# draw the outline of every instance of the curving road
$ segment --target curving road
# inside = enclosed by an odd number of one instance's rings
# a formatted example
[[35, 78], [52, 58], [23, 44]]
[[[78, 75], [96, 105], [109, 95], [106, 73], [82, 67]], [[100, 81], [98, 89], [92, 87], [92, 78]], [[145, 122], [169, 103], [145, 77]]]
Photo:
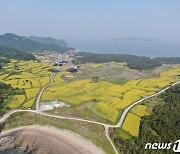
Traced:
[[157, 93], [153, 94], [149, 96], [147, 96], [143, 98], [142, 99], [135, 102], [126, 108], [123, 113], [117, 125], [111, 126], [115, 128], [116, 127], [121, 127], [128, 112], [130, 110], [136, 105], [147, 99], [151, 98], [155, 96], [159, 95], [171, 87], [175, 86], [176, 84], [180, 83], [180, 81], [179, 81], [175, 83], [170, 86], [165, 88], [165, 89], [162, 90]]
[[55, 74], [51, 74], [53, 75], [50, 75], [50, 82], [42, 88], [37, 98], [36, 103], [36, 110], [23, 110], [19, 109], [11, 111], [7, 113], [1, 118], [0, 119], [0, 123], [4, 121], [11, 115], [18, 112], [31, 112], [36, 113], [41, 115], [50, 117], [55, 118], [71, 120], [85, 122], [89, 123], [96, 124], [103, 126], [105, 129], [105, 134], [107, 138], [110, 142], [113, 148], [115, 153], [118, 154], [118, 152], [115, 147], [112, 141], [109, 136], [108, 131], [110, 127], [114, 128], [121, 127], [124, 121], [126, 116], [131, 108], [145, 100], [153, 97], [159, 95], [171, 87], [172, 87], [180, 83], [180, 81], [173, 83], [172, 85], [165, 88], [157, 93], [153, 94], [154, 95], [147, 96], [143, 98], [142, 99], [135, 102], [126, 108], [123, 113], [119, 121], [116, 125], [111, 125], [95, 121], [87, 120], [79, 118], [73, 117], [68, 117], [56, 115], [54, 115], [42, 112], [40, 109], [40, 100], [43, 93], [46, 88], [51, 85], [54, 81], [53, 76]]
[[39, 111], [40, 109], [40, 103], [39, 105], [41, 97], [45, 89], [49, 86], [54, 82], [53, 76], [55, 75], [53, 74], [51, 75], [50, 76], [50, 82], [42, 88], [37, 98], [36, 103], [36, 110]]

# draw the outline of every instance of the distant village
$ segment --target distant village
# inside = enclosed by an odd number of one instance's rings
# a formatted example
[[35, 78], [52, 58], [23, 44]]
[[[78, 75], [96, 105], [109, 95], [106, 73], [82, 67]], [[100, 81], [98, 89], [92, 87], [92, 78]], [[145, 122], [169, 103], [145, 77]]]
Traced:
[[67, 68], [62, 66], [68, 66], [68, 68], [64, 71], [67, 71], [73, 73], [78, 72], [78, 70], [79, 66], [74, 65], [72, 62], [74, 55], [74, 53], [72, 52], [68, 52], [70, 53], [62, 53], [64, 54], [56, 53], [52, 53], [50, 56], [53, 66], [59, 66], [60, 69], [55, 69], [55, 68], [50, 71], [54, 72], [58, 72], [62, 71], [63, 68]]

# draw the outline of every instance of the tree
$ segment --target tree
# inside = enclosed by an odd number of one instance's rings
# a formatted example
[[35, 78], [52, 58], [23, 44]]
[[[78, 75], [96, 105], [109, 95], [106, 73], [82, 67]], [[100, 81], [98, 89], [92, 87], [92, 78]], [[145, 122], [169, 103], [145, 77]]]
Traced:
[[93, 78], [92, 76], [92, 81], [94, 82], [98, 82], [99, 81], [99, 77], [98, 76], [94, 76]]

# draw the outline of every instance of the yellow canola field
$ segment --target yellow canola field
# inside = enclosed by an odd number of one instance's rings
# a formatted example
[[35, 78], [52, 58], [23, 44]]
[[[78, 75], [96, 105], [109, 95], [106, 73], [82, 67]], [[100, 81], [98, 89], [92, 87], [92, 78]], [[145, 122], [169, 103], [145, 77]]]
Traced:
[[0, 81], [4, 81], [2, 80], [7, 77], [9, 74], [3, 74], [1, 75], [0, 76]]
[[35, 101], [35, 98], [32, 99], [23, 104], [23, 107], [28, 108], [32, 107]]
[[[169, 70], [160, 74], [160, 77], [148, 79], [134, 80], [130, 81], [123, 85], [118, 85], [104, 81], [93, 82], [91, 79], [87, 79], [83, 80], [75, 81], [68, 83], [62, 79], [63, 73], [59, 73], [54, 76], [54, 81], [53, 85], [47, 88], [42, 96], [42, 100], [46, 101], [55, 100], [61, 100], [68, 103], [72, 105], [80, 105], [87, 102], [94, 102], [94, 105], [89, 109], [102, 118], [107, 119], [113, 123], [118, 116], [117, 112], [127, 107], [131, 104], [137, 101], [146, 96], [151, 95], [164, 88], [170, 84], [176, 81], [180, 80], [180, 67], [178, 67], [171, 70]], [[113, 116], [107, 113], [111, 111], [115, 113]], [[100, 106], [103, 108], [99, 111]]]
[[25, 96], [23, 95], [15, 95], [15, 97], [14, 95], [12, 99], [8, 104], [8, 106], [13, 109], [19, 107], [22, 103], [23, 105], [24, 99], [25, 101]]
[[139, 127], [141, 118], [138, 116], [132, 113], [128, 113], [128, 114], [122, 126], [123, 129], [128, 132], [132, 135], [134, 136], [138, 136], [139, 134]]
[[52, 85], [60, 85], [65, 83], [66, 82], [62, 79], [63, 75], [69, 74], [69, 72], [61, 72], [59, 73], [54, 75], [53, 77], [54, 81]]
[[91, 109], [95, 114], [101, 117], [103, 117], [103, 118], [113, 122], [116, 122], [117, 117], [119, 113], [118, 110], [117, 110], [114, 108], [109, 108], [108, 104], [105, 102], [100, 102], [93, 104], [93, 105]]
[[28, 100], [36, 97], [37, 93], [38, 94], [40, 90], [40, 88], [32, 88], [30, 89], [26, 89], [25, 92], [26, 90], [26, 95]]
[[41, 84], [41, 86], [45, 86], [46, 85], [50, 82], [50, 80], [49, 76], [44, 77], [38, 78], [40, 80]]
[[[52, 72], [48, 71], [48, 69], [52, 67], [52, 65], [41, 63], [40, 63], [36, 61], [21, 61], [11, 60], [11, 63], [10, 63], [5, 67], [4, 68], [7, 73], [6, 74], [2, 73], [0, 75], [0, 81], [7, 84], [12, 84], [10, 85], [14, 88], [17, 88], [24, 89], [26, 93], [26, 97], [22, 95], [20, 95], [14, 96], [12, 100], [9, 104], [10, 107], [12, 108], [16, 108], [20, 105], [24, 106], [25, 107], [30, 107], [34, 104], [35, 98], [39, 92], [40, 88], [41, 88], [50, 82], [49, 74]], [[22, 105], [22, 102], [26, 103]]]
[[[146, 96], [154, 93], [174, 82], [180, 79], [180, 67], [177, 66], [172, 69], [161, 73], [160, 77], [148, 79], [132, 80], [123, 85], [118, 85], [104, 81], [94, 82], [90, 79], [81, 80], [68, 83], [63, 80], [63, 75], [68, 74], [67, 72], [62, 72], [54, 75], [54, 82], [51, 86], [46, 89], [42, 97], [42, 100], [61, 100], [68, 103], [72, 105], [79, 105], [83, 103], [89, 102], [93, 102], [93, 104], [89, 109], [102, 118], [106, 119], [113, 122], [116, 121], [120, 111], [128, 106], [134, 102]], [[19, 70], [15, 70], [23, 73], [19, 75], [18, 74], [9, 76], [9, 74], [4, 75], [0, 73], [0, 81], [5, 83], [10, 84], [14, 87], [23, 88], [25, 89], [27, 97], [27, 101], [31, 101], [28, 103], [24, 106], [28, 106], [27, 104], [33, 104], [31, 100], [38, 94], [39, 90], [36, 90], [41, 88], [50, 82], [49, 73], [48, 69], [51, 68], [51, 65], [32, 61], [24, 62], [25, 61], [17, 62], [16, 61], [11, 63], [7, 65], [7, 70], [14, 69], [15, 64], [17, 64]], [[29, 89], [37, 89], [31, 92]], [[109, 112], [115, 114], [108, 114]], [[10, 76], [7, 78], [5, 77]]]
[[32, 81], [32, 87], [35, 87], [33, 88], [37, 87], [41, 87], [41, 83], [39, 79], [40, 78], [34, 78], [30, 81]]
[[31, 80], [27, 79], [14, 79], [16, 80], [12, 80], [2, 81], [7, 84], [12, 84], [10, 85], [14, 88], [22, 88], [26, 89], [27, 88], [31, 88], [32, 87], [32, 83]]
[[144, 105], [137, 105], [131, 109], [131, 113], [132, 112], [137, 115], [141, 117], [145, 115], [149, 115], [148, 114], [146, 111], [147, 107]]
[[130, 90], [125, 93], [124, 94], [122, 101], [120, 103], [116, 104], [116, 108], [124, 109], [125, 108], [130, 105], [134, 102], [141, 99], [143, 96], [147, 96], [153, 94], [153, 92], [148, 92], [141, 90], [137, 89], [134, 89]]
[[[122, 129], [124, 129], [130, 133], [130, 134], [134, 136], [138, 136], [139, 132], [139, 128], [140, 124], [139, 119], [139, 117], [141, 121], [141, 117], [146, 116], [144, 115], [148, 115], [148, 113], [146, 111], [147, 107], [144, 105], [137, 105], [131, 109], [131, 112], [133, 113], [129, 113], [125, 120], [124, 124], [123, 125], [124, 128]], [[135, 129], [133, 132], [133, 128]], [[133, 126], [130, 126], [131, 125]]]

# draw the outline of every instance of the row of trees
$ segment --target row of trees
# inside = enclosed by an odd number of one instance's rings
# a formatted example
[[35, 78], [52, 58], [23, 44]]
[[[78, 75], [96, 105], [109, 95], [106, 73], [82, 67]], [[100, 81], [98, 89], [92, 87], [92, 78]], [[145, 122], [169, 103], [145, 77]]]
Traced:
[[25, 93], [24, 89], [15, 88], [15, 89], [11, 87], [11, 85], [3, 83], [0, 83], [0, 116], [2, 116], [6, 111], [10, 109], [6, 104], [7, 101], [11, 96], [16, 95], [24, 95]]
[[153, 110], [152, 114], [149, 116], [144, 116], [141, 120], [140, 129], [138, 138], [134, 138], [134, 140], [125, 140], [119, 137], [113, 137], [112, 133], [112, 137], [116, 146], [119, 147], [120, 152], [125, 154], [129, 153], [133, 154], [156, 153], [173, 153], [172, 149], [168, 150], [145, 150], [145, 144], [148, 143], [173, 143], [177, 140], [179, 139], [180, 133], [180, 118], [179, 120], [180, 112], [180, 85], [171, 88], [164, 93], [160, 96], [158, 97], [162, 100], [164, 100], [164, 105], [159, 105], [154, 107]]
[[5, 58], [3, 57], [1, 58], [0, 56], [0, 69], [2, 69], [2, 64], [6, 64], [10, 62], [9, 58]]
[[99, 54], [89, 53], [85, 53], [81, 52], [83, 53], [78, 53], [77, 57], [74, 61], [74, 63], [78, 64], [90, 62], [95, 63], [113, 62], [118, 62], [127, 63], [128, 66], [133, 69], [142, 70], [147, 70], [154, 69], [154, 68], [162, 65], [163, 64], [180, 64], [180, 57], [164, 58], [156, 58], [152, 59], [149, 57], [143, 57], [131, 55], [115, 54]]
[[2, 116], [7, 108], [5, 108], [5, 100], [9, 98], [8, 97], [12, 94], [13, 90], [13, 88], [9, 85], [2, 83], [0, 83], [0, 116]]

